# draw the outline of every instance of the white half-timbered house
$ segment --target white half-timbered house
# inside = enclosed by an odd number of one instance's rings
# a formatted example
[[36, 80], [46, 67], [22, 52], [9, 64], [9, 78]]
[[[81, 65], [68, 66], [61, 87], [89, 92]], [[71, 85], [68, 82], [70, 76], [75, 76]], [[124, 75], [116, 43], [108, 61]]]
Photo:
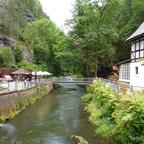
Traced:
[[120, 81], [127, 82], [135, 89], [137, 89], [144, 88], [144, 21], [139, 27], [127, 40], [127, 41], [131, 43], [131, 57], [130, 62], [126, 62], [120, 65], [119, 80]]

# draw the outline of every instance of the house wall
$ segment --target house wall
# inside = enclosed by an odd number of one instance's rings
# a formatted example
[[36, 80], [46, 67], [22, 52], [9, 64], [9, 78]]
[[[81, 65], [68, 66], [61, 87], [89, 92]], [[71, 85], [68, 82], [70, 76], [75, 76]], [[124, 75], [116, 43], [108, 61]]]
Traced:
[[138, 40], [132, 42], [131, 47], [131, 56], [132, 62], [134, 62], [138, 59], [140, 58], [144, 58], [144, 38], [142, 38]]
[[135, 89], [139, 89], [143, 87], [144, 89], [144, 59], [143, 61], [139, 61], [130, 63], [130, 86], [131, 86]]

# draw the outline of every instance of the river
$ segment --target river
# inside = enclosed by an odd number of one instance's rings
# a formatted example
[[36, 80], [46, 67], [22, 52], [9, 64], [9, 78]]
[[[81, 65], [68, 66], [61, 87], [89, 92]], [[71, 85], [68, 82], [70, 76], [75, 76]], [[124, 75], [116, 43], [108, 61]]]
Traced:
[[72, 84], [73, 85], [67, 84], [69, 85], [62, 85], [64, 86], [57, 89], [47, 96], [38, 101], [38, 103], [30, 106], [27, 108], [21, 113], [13, 119], [9, 121], [5, 124], [0, 124], [0, 144], [73, 144], [72, 140], [70, 139], [71, 135], [79, 135], [83, 137], [88, 140], [90, 144], [108, 144], [105, 140], [98, 136], [95, 136], [94, 129], [92, 125], [88, 122], [88, 118], [86, 113], [83, 112], [81, 103], [81, 99], [80, 97], [85, 93], [84, 89], [76, 85]]

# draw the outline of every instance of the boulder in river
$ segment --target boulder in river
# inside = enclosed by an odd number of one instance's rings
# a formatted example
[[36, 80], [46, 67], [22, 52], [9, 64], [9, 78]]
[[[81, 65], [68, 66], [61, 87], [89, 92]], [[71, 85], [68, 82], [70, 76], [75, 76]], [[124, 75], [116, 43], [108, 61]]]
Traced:
[[76, 144], [89, 144], [84, 138], [80, 136], [72, 135], [71, 138]]

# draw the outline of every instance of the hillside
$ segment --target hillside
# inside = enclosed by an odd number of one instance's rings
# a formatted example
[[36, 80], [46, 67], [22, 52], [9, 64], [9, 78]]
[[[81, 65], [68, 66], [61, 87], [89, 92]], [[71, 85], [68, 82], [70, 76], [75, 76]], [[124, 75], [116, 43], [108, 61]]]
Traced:
[[10, 66], [10, 67], [16, 63], [23, 60], [26, 61], [32, 62], [33, 60], [33, 55], [30, 51], [25, 45], [25, 44], [22, 39], [21, 34], [22, 31], [25, 26], [29, 23], [36, 20], [47, 16], [43, 13], [42, 8], [39, 1], [37, 0], [0, 0], [0, 67]]

